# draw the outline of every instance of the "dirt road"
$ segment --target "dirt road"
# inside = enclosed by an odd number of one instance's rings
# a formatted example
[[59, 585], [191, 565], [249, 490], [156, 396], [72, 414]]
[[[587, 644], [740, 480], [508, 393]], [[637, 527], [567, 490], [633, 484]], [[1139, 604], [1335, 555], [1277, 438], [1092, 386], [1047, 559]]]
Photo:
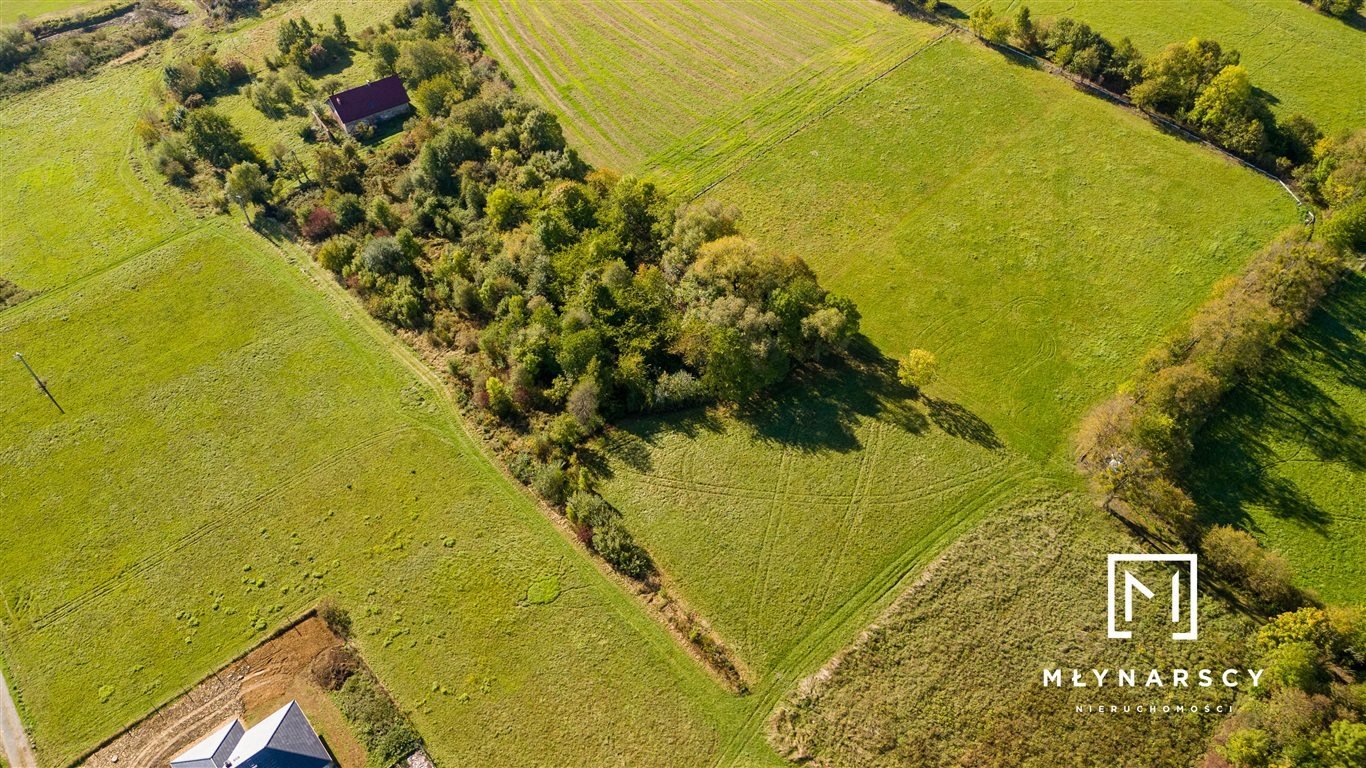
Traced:
[[0, 741], [7, 761], [11, 768], [37, 768], [36, 756], [24, 730], [2, 671], [0, 671]]

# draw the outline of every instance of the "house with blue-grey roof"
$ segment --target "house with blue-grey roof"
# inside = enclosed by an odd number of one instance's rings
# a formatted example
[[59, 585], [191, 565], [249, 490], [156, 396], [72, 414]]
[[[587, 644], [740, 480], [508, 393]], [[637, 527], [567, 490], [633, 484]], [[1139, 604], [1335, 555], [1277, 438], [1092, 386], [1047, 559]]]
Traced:
[[331, 756], [295, 700], [291, 701], [252, 728], [245, 730], [239, 720], [233, 720], [220, 727], [170, 762], [171, 768], [336, 768]]

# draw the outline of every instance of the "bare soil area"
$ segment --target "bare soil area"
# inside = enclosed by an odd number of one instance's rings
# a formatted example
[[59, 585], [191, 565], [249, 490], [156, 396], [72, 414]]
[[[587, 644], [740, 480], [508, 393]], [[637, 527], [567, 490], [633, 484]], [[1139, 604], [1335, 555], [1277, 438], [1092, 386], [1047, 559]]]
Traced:
[[298, 703], [342, 768], [361, 768], [365, 763], [365, 752], [349, 730], [341, 714], [326, 692], [313, 682], [309, 673], [310, 664], [321, 654], [344, 643], [322, 620], [311, 616], [211, 676], [101, 748], [81, 764], [87, 768], [107, 768], [165, 766], [174, 757], [229, 719], [241, 718], [248, 728], [292, 699]]

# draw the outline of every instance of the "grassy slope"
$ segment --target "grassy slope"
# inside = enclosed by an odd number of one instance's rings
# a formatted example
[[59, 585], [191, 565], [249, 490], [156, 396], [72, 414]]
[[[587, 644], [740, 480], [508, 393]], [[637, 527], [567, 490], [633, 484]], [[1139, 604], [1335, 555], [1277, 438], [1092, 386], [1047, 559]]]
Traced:
[[1362, 580], [1361, 553], [1366, 545], [1366, 407], [1366, 278], [1354, 275], [1330, 298], [1305, 330], [1290, 339], [1272, 370], [1233, 395], [1219, 417], [1206, 428], [1192, 463], [1197, 469], [1194, 485], [1197, 498], [1212, 520], [1248, 527], [1267, 545], [1289, 557], [1303, 586], [1314, 588], [1328, 602], [1366, 603], [1366, 582]]
[[[1361, 66], [1366, 31], [1317, 12], [1298, 0], [1198, 0], [1194, 2], [1154, 2], [1150, 0], [1031, 0], [1027, 3], [1038, 19], [1060, 13], [1086, 22], [1114, 40], [1128, 35], [1146, 54], [1170, 43], [1183, 42], [1195, 36], [1211, 38], [1240, 51], [1255, 83], [1274, 97], [1278, 114], [1304, 113], [1328, 132], [1348, 131], [1366, 123], [1366, 102], [1359, 95], [1366, 91], [1366, 67]], [[1001, 0], [997, 7], [1015, 6], [1020, 0]]]
[[798, 746], [815, 766], [916, 766], [1167, 768], [1190, 765], [1201, 749], [1205, 731], [1219, 722], [1219, 714], [1091, 714], [1074, 712], [1077, 705], [1229, 705], [1224, 688], [1182, 690], [1178, 695], [1163, 689], [1042, 688], [1043, 668], [1082, 669], [1222, 669], [1239, 666], [1242, 641], [1250, 627], [1206, 593], [1200, 603], [1199, 642], [1172, 641], [1160, 611], [1140, 615], [1133, 641], [1106, 640], [1106, 553], [1135, 551], [1136, 545], [1118, 525], [1084, 500], [1063, 496], [1017, 504], [995, 514], [957, 542], [829, 671], [801, 686], [804, 693], [786, 701], [777, 743]]
[[[93, 179], [120, 180], [101, 217], [86, 212], [94, 186], [69, 184], [73, 175], [30, 173], [25, 195], [3, 198], [0, 235], [6, 254], [65, 252], [61, 262], [10, 262], [14, 272], [38, 276], [48, 293], [0, 313], [0, 338], [39, 367], [68, 413], [59, 417], [17, 364], [0, 365], [0, 391], [7, 413], [0, 435], [0, 502], [7, 519], [0, 536], [0, 645], [44, 765], [59, 765], [190, 684], [326, 593], [351, 607], [366, 657], [414, 715], [438, 760], [482, 764], [701, 764], [745, 713], [627, 597], [581, 559], [544, 518], [489, 465], [427, 380], [394, 360], [402, 350], [295, 252], [270, 249], [261, 239], [221, 222], [198, 223], [135, 183], [120, 122], [146, 93], [147, 72], [129, 68], [50, 88], [3, 106], [6, 121], [26, 116], [22, 157], [72, 155]], [[562, 595], [548, 606], [525, 605], [528, 584], [558, 576]], [[86, 129], [70, 131], [69, 101], [88, 107]], [[88, 242], [117, 244], [93, 254]]]

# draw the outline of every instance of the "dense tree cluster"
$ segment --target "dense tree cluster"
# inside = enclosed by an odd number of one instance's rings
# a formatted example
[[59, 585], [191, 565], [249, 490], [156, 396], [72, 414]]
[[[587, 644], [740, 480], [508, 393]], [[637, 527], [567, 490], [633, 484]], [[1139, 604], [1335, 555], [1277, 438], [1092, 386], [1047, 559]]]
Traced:
[[1237, 52], [1223, 49], [1216, 41], [1197, 38], [1168, 46], [1145, 59], [1127, 37], [1113, 44], [1084, 23], [1063, 16], [1047, 22], [1035, 22], [1028, 6], [1020, 6], [1013, 15], [999, 15], [990, 4], [979, 5], [969, 21], [974, 32], [992, 42], [1011, 45], [1030, 54], [1046, 58], [1067, 71], [1117, 93], [1127, 94], [1136, 106], [1173, 119], [1235, 154], [1282, 174], [1309, 160], [1314, 145], [1322, 135], [1308, 118], [1294, 114], [1282, 122], [1275, 120], [1264, 95], [1253, 86]]
[[70, 77], [82, 75], [103, 64], [151, 42], [168, 37], [175, 30], [166, 20], [173, 13], [184, 13], [183, 9], [162, 10], [159, 5], [129, 12], [117, 22], [89, 30], [39, 39], [29, 24], [0, 27], [0, 98]]
[[245, 81], [250, 73], [244, 63], [234, 58], [220, 60], [212, 52], [202, 51], [196, 55], [171, 62], [164, 66], [162, 72], [162, 83], [168, 93], [175, 102], [198, 106], [229, 88]]
[[339, 62], [346, 56], [351, 43], [343, 18], [338, 14], [334, 14], [330, 29], [316, 28], [307, 18], [286, 20], [277, 31], [277, 46], [279, 58], [267, 60], [267, 66], [274, 70], [286, 65], [298, 66], [306, 72], [315, 73]]
[[1252, 650], [1258, 659], [1254, 666], [1265, 670], [1262, 683], [1222, 726], [1203, 764], [1207, 768], [1355, 768], [1366, 764], [1366, 687], [1356, 679], [1366, 670], [1366, 616], [1360, 608], [1305, 608], [1277, 616], [1257, 632]]

